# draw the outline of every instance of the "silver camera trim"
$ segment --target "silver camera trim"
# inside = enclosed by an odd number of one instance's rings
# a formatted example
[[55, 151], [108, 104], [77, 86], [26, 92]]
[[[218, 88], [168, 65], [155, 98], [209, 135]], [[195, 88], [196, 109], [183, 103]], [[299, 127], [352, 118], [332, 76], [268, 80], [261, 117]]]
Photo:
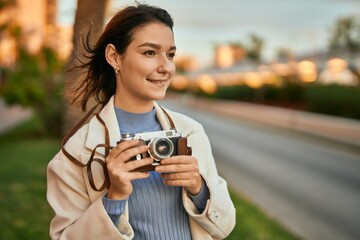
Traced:
[[172, 129], [170, 130], [164, 130], [160, 131], [148, 132], [138, 133], [134, 134], [134, 139], [141, 139], [145, 141], [149, 141], [154, 138], [166, 138], [181, 137], [181, 133], [177, 132], [175, 132], [177, 131]]

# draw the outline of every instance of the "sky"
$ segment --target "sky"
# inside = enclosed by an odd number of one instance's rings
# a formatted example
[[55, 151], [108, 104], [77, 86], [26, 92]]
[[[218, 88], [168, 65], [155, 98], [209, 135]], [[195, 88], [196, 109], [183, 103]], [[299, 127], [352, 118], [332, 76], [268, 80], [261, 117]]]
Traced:
[[[263, 53], [264, 59], [270, 61], [276, 57], [276, 50], [280, 48], [287, 48], [297, 54], [303, 54], [326, 49], [330, 35], [330, 30], [338, 18], [355, 14], [360, 15], [360, 0], [143, 0], [138, 2], [150, 4], [164, 8], [171, 14], [174, 20], [174, 27], [175, 41], [177, 48], [177, 55], [189, 55], [194, 56], [202, 67], [211, 65], [214, 55], [214, 45], [219, 44], [225, 44], [231, 42], [239, 42], [246, 43], [250, 34], [254, 33], [262, 38], [265, 44]], [[58, 19], [61, 24], [72, 24], [77, 0], [60, 0], [60, 7]], [[133, 4], [134, 0], [112, 0], [111, 12], [115, 12], [124, 6]]]

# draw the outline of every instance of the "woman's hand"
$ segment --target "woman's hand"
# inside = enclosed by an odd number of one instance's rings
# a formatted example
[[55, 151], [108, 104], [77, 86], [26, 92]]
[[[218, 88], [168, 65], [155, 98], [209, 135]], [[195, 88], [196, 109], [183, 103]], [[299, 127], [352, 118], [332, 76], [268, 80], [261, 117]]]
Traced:
[[152, 163], [154, 161], [150, 158], [146, 158], [139, 160], [127, 161], [132, 157], [142, 153], [146, 152], [149, 147], [145, 145], [137, 146], [139, 144], [139, 140], [131, 140], [129, 141], [121, 142], [110, 152], [106, 159], [106, 164], [110, 179], [110, 187], [107, 196], [109, 199], [126, 200], [132, 192], [133, 188], [131, 180], [145, 178], [149, 176], [149, 172], [130, 172], [135, 169]]
[[155, 171], [161, 173], [161, 177], [164, 179], [164, 183], [169, 186], [179, 186], [184, 187], [186, 191], [190, 192], [192, 195], [196, 195], [200, 192], [202, 185], [202, 180], [201, 176], [199, 172], [198, 162], [196, 158], [192, 156], [180, 155], [162, 160], [160, 165], [155, 168]]

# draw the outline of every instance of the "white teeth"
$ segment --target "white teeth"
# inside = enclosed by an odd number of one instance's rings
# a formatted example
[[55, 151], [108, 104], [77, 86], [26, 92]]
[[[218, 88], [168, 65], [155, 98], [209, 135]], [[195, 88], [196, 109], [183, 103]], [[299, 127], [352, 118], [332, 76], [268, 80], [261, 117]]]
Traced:
[[151, 82], [157, 84], [161, 84], [165, 82], [166, 81], [158, 80], [148, 80]]

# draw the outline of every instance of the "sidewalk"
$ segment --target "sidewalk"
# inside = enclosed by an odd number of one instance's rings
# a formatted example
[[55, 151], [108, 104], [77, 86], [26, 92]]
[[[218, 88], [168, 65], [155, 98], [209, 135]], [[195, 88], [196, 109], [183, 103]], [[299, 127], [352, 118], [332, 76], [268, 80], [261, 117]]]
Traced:
[[32, 111], [28, 109], [25, 109], [19, 106], [12, 106], [10, 107], [6, 105], [2, 99], [0, 99], [0, 134], [2, 134], [6, 132], [17, 125], [31, 117], [32, 113]]
[[284, 128], [293, 130], [326, 138], [360, 148], [360, 121], [356, 120], [319, 114], [293, 110], [277, 107], [268, 106], [257, 104], [225, 100], [216, 100], [193, 97], [183, 97], [179, 96], [179, 101], [186, 101], [188, 105], [230, 116], [250, 121]]
[[[360, 121], [350, 119], [300, 111], [249, 103], [235, 101], [221, 100], [214, 100], [202, 98], [176, 95], [171, 95], [170, 98], [178, 98], [178, 101], [184, 102], [188, 105], [223, 114], [233, 117], [239, 118], [250, 121], [284, 128], [315, 135], [360, 148]], [[8, 107], [0, 98], [0, 134], [2, 134], [31, 117], [32, 113], [31, 110], [16, 106]]]

